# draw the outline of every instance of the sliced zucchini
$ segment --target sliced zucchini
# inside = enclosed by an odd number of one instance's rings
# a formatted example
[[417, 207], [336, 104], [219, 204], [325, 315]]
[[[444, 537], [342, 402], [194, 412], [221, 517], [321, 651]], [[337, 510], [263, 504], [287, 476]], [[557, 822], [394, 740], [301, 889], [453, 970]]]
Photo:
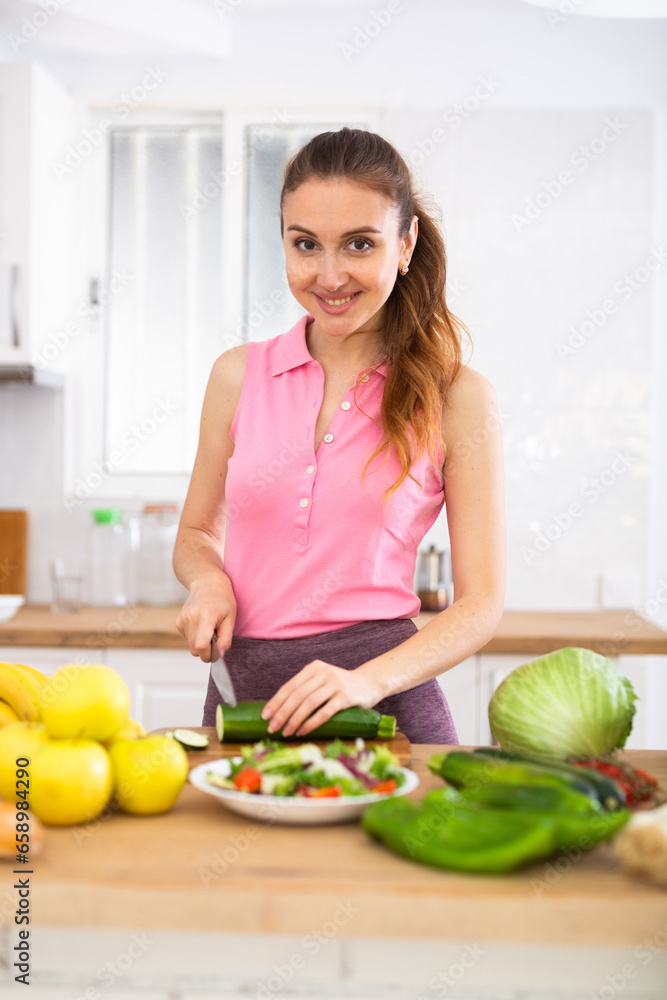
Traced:
[[205, 734], [196, 732], [192, 730], [183, 728], [176, 728], [171, 734], [183, 747], [189, 750], [201, 750], [206, 748], [209, 744], [209, 737]]
[[[351, 707], [336, 713], [327, 721], [305, 736], [306, 740], [347, 739], [363, 738], [368, 739], [387, 739], [393, 737], [396, 731], [396, 717], [381, 715], [377, 710]], [[269, 737], [274, 740], [299, 739], [294, 736], [284, 737], [281, 732], [268, 733], [268, 720], [262, 719], [261, 714], [266, 701], [243, 701], [233, 707], [222, 703], [218, 704], [216, 710], [216, 730], [220, 742], [251, 742]]]

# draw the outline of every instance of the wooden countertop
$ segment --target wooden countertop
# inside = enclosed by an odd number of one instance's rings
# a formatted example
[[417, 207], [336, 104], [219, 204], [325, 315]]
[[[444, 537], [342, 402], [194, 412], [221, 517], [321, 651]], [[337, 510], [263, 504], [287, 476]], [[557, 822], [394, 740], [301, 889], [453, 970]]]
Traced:
[[[505, 611], [496, 636], [479, 651], [485, 653], [538, 655], [566, 646], [586, 647], [609, 656], [624, 654], [667, 654], [667, 633], [631, 610], [571, 611]], [[28, 605], [21, 608], [12, 620], [0, 624], [0, 646], [48, 646], [164, 648], [187, 648], [174, 624], [181, 606], [157, 607], [87, 608], [71, 614], [53, 615], [47, 606]], [[415, 620], [419, 628], [436, 616], [432, 613], [421, 613]]]
[[[340, 927], [340, 934], [514, 942], [635, 947], [667, 924], [667, 892], [621, 872], [607, 845], [600, 845], [578, 860], [554, 859], [506, 876], [467, 875], [428, 868], [398, 857], [366, 835], [357, 822], [310, 828], [257, 824], [227, 811], [219, 802], [187, 784], [170, 814], [140, 818], [111, 813], [87, 826], [65, 829], [47, 828], [44, 849], [33, 862], [31, 922], [42, 925], [299, 933], [321, 926], [343, 902], [353, 915]], [[667, 787], [667, 751], [627, 751], [622, 755], [634, 765], [648, 769]], [[412, 766], [422, 779], [415, 800], [442, 783], [426, 769], [426, 761], [440, 746], [413, 746]], [[8, 893], [12, 893], [9, 864], [2, 868]]]

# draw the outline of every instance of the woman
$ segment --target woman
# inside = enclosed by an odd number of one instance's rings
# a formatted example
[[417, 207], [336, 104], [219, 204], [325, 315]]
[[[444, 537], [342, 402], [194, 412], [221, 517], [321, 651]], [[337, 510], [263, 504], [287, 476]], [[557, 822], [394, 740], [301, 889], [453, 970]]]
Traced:
[[[400, 154], [382, 136], [356, 128], [318, 134], [293, 156], [285, 169], [280, 218], [290, 291], [307, 312], [291, 330], [269, 340], [224, 351], [213, 366], [203, 405], [199, 445], [174, 551], [174, 571], [190, 592], [176, 623], [193, 654], [210, 663], [211, 640], [216, 636], [240, 699], [263, 699], [270, 729], [303, 736], [341, 709], [358, 704], [396, 715], [399, 728], [412, 742], [454, 744], [459, 740], [437, 676], [472, 655], [496, 633], [504, 594], [504, 521], [500, 422], [493, 388], [485, 378], [461, 363], [460, 325], [445, 304], [446, 255], [440, 231], [412, 187], [410, 172]], [[418, 546], [442, 508], [446, 493], [455, 602], [418, 631], [412, 620], [420, 608], [412, 587]], [[218, 693], [210, 678], [202, 725], [213, 725]]]

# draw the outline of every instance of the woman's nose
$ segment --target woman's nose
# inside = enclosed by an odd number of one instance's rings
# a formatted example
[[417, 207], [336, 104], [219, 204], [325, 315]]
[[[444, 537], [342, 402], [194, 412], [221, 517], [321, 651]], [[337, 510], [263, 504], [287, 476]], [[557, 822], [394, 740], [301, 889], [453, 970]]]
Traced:
[[336, 254], [324, 254], [321, 260], [319, 269], [318, 280], [322, 287], [329, 291], [333, 291], [345, 284], [348, 280], [349, 276], [348, 272], [344, 270], [340, 263]]

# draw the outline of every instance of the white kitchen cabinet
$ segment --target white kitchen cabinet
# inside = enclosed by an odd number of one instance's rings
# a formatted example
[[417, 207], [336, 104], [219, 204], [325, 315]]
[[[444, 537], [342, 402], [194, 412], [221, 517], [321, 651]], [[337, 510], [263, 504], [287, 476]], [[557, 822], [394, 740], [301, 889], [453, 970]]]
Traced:
[[438, 677], [439, 683], [447, 699], [452, 714], [460, 744], [465, 746], [478, 744], [479, 719], [479, 656], [474, 655]]
[[46, 339], [65, 325], [71, 305], [70, 296], [73, 219], [73, 187], [71, 171], [59, 169], [75, 136], [75, 105], [71, 94], [37, 62], [0, 63], [0, 364], [49, 366], [41, 351]]
[[131, 715], [149, 731], [160, 727], [200, 726], [210, 667], [198, 658], [191, 655], [188, 650], [127, 648], [121, 649], [109, 647], [107, 651], [107, 664], [124, 677], [131, 694]]
[[65, 647], [35, 646], [14, 646], [0, 647], [0, 661], [14, 663], [24, 663], [37, 669], [49, 676], [55, 673], [57, 669], [66, 664], [106, 664], [106, 649], [95, 647]]

